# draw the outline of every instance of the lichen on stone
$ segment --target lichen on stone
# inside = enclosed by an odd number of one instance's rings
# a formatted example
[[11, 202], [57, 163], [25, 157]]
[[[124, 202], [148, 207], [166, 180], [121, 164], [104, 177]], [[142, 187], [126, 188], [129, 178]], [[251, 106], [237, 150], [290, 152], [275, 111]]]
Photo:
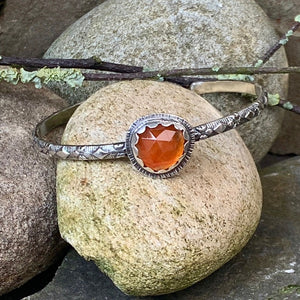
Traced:
[[288, 42], [289, 38], [288, 40], [288, 37], [285, 38], [280, 40], [279, 43], [279, 44], [284, 45]]
[[164, 77], [162, 76], [158, 73], [157, 76], [157, 81], [162, 82], [164, 81]]
[[258, 61], [257, 59], [256, 65], [255, 63], [254, 67], [258, 68], [262, 66], [264, 62], [262, 61], [264, 60], [259, 59]]
[[295, 33], [291, 30], [289, 30], [286, 34], [287, 37], [289, 37], [293, 35]]
[[17, 84], [19, 80], [18, 77], [18, 72], [16, 68], [5, 68], [1, 70], [0, 71], [0, 81], [3, 80], [10, 83], [15, 84]]
[[300, 22], [300, 14], [296, 16], [294, 20], [297, 22]]
[[287, 102], [283, 104], [283, 107], [288, 110], [292, 110], [293, 108], [293, 104], [291, 102]]
[[36, 76], [37, 71], [30, 71], [32, 72], [27, 71], [22, 68], [20, 70], [20, 79], [22, 83], [27, 83], [31, 81], [33, 81]]
[[279, 42], [279, 44], [284, 45], [289, 41], [289, 37], [293, 35], [295, 33], [291, 30], [290, 30], [285, 34], [285, 38], [281, 39]]
[[221, 69], [219, 68], [221, 67], [215, 66], [213, 68], [212, 66], [212, 71], [217, 72]]
[[54, 81], [59, 82], [63, 82], [67, 84], [73, 88], [82, 86], [84, 80], [84, 76], [82, 74], [80, 70], [72, 69], [60, 69], [59, 67], [55, 68], [43, 68], [36, 71], [27, 71], [23, 68], [19, 68], [8, 67], [0, 70], [0, 81], [3, 80], [9, 83], [16, 84], [19, 82], [26, 83], [33, 82], [36, 88], [41, 88], [43, 83], [48, 83]]
[[268, 105], [273, 106], [279, 105], [278, 104], [280, 100], [280, 98], [279, 94], [272, 94], [268, 93]]

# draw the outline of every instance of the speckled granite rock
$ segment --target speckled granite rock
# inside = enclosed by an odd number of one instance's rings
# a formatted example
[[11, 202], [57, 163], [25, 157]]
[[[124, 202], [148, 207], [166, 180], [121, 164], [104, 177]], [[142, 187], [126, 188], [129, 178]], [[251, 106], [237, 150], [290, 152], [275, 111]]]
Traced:
[[300, 4], [298, 0], [255, 0], [262, 8], [271, 19], [272, 23], [280, 33], [284, 33], [287, 29], [294, 21], [294, 17], [299, 14], [299, 12]]
[[[285, 33], [294, 22], [294, 17], [300, 13], [300, 0], [256, 0], [265, 11], [271, 19], [273, 25], [281, 35]], [[285, 117], [282, 128], [279, 135], [271, 149], [272, 152], [278, 154], [300, 154], [300, 119], [298, 115], [289, 113], [285, 115]], [[298, 29], [294, 35], [289, 40], [286, 46], [285, 46], [290, 66], [300, 66], [300, 29]], [[294, 102], [300, 105], [300, 101], [299, 97], [300, 93], [300, 74], [291, 74], [289, 80], [289, 99]]]
[[[254, 232], [259, 219], [261, 207], [261, 186], [253, 159], [236, 131], [232, 131], [201, 142], [197, 143], [191, 159], [180, 175], [168, 180], [155, 180], [144, 176], [133, 170], [128, 160], [93, 162], [60, 161], [57, 170], [57, 183], [58, 217], [61, 234], [81, 255], [88, 259], [94, 260], [101, 270], [106, 273], [123, 292], [133, 295], [148, 295], [168, 293], [188, 287], [213, 272], [239, 252]], [[154, 112], [166, 112], [180, 116], [195, 125], [221, 116], [209, 103], [195, 93], [173, 84], [148, 81], [132, 81], [111, 85], [98, 91], [78, 108], [66, 128], [63, 138], [63, 143], [78, 144], [106, 143], [124, 140], [127, 129], [138, 117]]]
[[[298, 262], [300, 257], [300, 244], [299, 239], [300, 223], [299, 219], [300, 207], [299, 203], [300, 187], [300, 157], [296, 157], [266, 168], [261, 173], [264, 196], [264, 203], [261, 221], [255, 234], [245, 248], [234, 258], [219, 270], [207, 278], [187, 289], [176, 293], [157, 297], [148, 297], [149, 300], [173, 300], [177, 299], [188, 300], [197, 300], [208, 299], [220, 300], [269, 299], [279, 300], [286, 299], [298, 299], [300, 292], [300, 270]], [[57, 300], [74, 299], [95, 299], [99, 300], [112, 299], [118, 300], [141, 299], [136, 297], [129, 297], [121, 293], [106, 276], [99, 272], [94, 264], [86, 261], [73, 250], [66, 256], [65, 260], [51, 283], [43, 290], [30, 298], [36, 300], [53, 299]]]
[[36, 90], [33, 86], [11, 85], [0, 83], [0, 160], [1, 164], [0, 175], [0, 295], [9, 291], [21, 285], [45, 269], [54, 262], [65, 244], [58, 233], [55, 193], [55, 166], [52, 159], [42, 156], [33, 146], [32, 132], [36, 124], [40, 119], [64, 106], [64, 101], [52, 92], [45, 90]]
[[[97, 5], [101, 4], [105, 0], [85, 0], [81, 1], [73, 0], [64, 1], [56, 0], [49, 1], [29, 0], [8, 0], [0, 16], [0, 55], [10, 56], [41, 57], [54, 40], [70, 25], [83, 15], [92, 9]], [[22, 7], [22, 13], [19, 12]]]
[[[53, 44], [46, 53], [44, 57], [58, 57], [85, 58], [97, 55], [104, 60], [145, 66], [150, 69], [165, 68], [180, 68], [214, 66], [231, 66], [250, 65], [268, 49], [278, 38], [261, 8], [252, 0], [229, 1], [223, 0], [204, 1], [194, 0], [183, 0], [175, 1], [159, 0], [154, 3], [144, 0], [113, 0], [105, 2], [87, 14], [66, 30]], [[282, 122], [283, 112], [279, 109], [272, 108], [267, 110], [257, 119], [239, 129], [241, 135], [253, 156], [255, 161], [259, 161], [268, 151], [277, 135]], [[247, 101], [242, 102], [239, 96], [219, 95], [205, 96], [223, 113], [233, 112], [245, 105]], [[67, 87], [52, 86], [53, 90], [73, 102], [84, 100], [93, 92], [97, 90], [104, 83], [89, 83], [75, 93]], [[283, 76], [269, 76], [262, 79], [270, 92], [284, 94], [287, 90], [287, 78]], [[268, 65], [286, 66], [287, 62], [283, 49], [271, 61]]]

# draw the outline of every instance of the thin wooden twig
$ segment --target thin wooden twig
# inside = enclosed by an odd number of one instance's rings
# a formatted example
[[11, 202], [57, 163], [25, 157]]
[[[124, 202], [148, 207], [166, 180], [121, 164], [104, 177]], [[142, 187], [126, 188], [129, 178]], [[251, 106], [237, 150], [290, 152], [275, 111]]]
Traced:
[[297, 114], [300, 114], [300, 106], [290, 102], [290, 101], [282, 99], [281, 98], [277, 106], [281, 107], [289, 111], [293, 112]]
[[143, 71], [143, 67], [121, 64], [112, 63], [103, 61], [96, 57], [85, 59], [54, 59], [34, 58], [12, 57], [0, 56], [0, 65], [13, 66], [17, 67], [30, 68], [31, 70], [45, 67], [50, 68], [60, 67], [63, 68], [89, 69], [97, 70], [114, 72], [123, 73], [130, 73], [141, 72]]
[[258, 63], [258, 65], [262, 65], [266, 63], [281, 47], [287, 43], [290, 36], [294, 34], [295, 31], [299, 28], [300, 28], [300, 22], [295, 22], [292, 26], [269, 50], [267, 50], [265, 54], [260, 57], [254, 65]]

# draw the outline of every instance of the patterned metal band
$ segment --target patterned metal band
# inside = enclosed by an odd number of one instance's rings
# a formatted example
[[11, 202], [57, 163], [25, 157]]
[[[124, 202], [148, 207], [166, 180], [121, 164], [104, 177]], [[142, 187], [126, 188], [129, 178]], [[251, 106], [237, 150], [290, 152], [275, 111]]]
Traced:
[[197, 82], [192, 85], [190, 89], [195, 91], [196, 93], [201, 94], [216, 92], [233, 92], [249, 94], [257, 96], [257, 100], [247, 107], [239, 111], [227, 116], [204, 124], [194, 127], [195, 132], [196, 130], [195, 140], [199, 141], [235, 128], [249, 121], [258, 115], [264, 108], [268, 102], [267, 93], [263, 91], [261, 86], [250, 83], [243, 82], [221, 81], [216, 82]]
[[[52, 155], [61, 159], [80, 160], [91, 160], [114, 159], [128, 156], [125, 141], [111, 144], [87, 145], [57, 145], [43, 139], [44, 137], [55, 128], [66, 124], [79, 105], [80, 104], [76, 104], [53, 114], [41, 122], [36, 127], [34, 137], [35, 142], [43, 153]], [[239, 111], [227, 116], [192, 128], [195, 136], [195, 141], [199, 141], [235, 128], [257, 116], [266, 105], [268, 100], [267, 95], [259, 85], [244, 82], [230, 81], [218, 81], [214, 82], [198, 82], [192, 84], [191, 89], [197, 93], [202, 94], [216, 92], [232, 92], [250, 94], [257, 96], [257, 100], [247, 107]]]

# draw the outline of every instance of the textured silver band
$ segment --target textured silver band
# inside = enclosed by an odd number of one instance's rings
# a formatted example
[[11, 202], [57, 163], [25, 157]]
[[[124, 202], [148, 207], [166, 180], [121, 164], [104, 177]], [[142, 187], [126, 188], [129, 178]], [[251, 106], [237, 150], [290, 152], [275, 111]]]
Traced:
[[[212, 82], [197, 82], [192, 84], [190, 89], [194, 91], [199, 95], [207, 93], [222, 92], [229, 92], [255, 95], [258, 99], [247, 107], [239, 111], [227, 116], [207, 123], [201, 124], [192, 128], [195, 135], [195, 141], [199, 141], [235, 128], [244, 123], [259, 115], [260, 111], [265, 107], [268, 101], [267, 94], [263, 90], [261, 86], [252, 83], [235, 81], [220, 81]], [[54, 144], [45, 140], [44, 137], [54, 129], [62, 125], [65, 125], [80, 104], [76, 104], [53, 114], [39, 123], [36, 127], [34, 135], [34, 140], [42, 152], [62, 159], [79, 160], [91, 160], [114, 159], [128, 156], [127, 155], [126, 145], [125, 141], [110, 144], [88, 145], [64, 145]]]

